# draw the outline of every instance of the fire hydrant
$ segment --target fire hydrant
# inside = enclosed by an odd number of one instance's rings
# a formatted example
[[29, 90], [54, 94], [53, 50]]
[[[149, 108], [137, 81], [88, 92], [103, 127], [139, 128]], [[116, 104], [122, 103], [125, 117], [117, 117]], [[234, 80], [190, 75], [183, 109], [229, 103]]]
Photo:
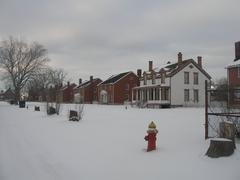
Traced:
[[157, 140], [156, 135], [158, 133], [158, 129], [157, 131], [156, 126], [154, 122], [153, 121], [149, 124], [147, 132], [149, 134], [143, 138], [147, 141], [148, 141], [148, 144], [147, 151], [151, 151], [156, 149], [156, 138]]

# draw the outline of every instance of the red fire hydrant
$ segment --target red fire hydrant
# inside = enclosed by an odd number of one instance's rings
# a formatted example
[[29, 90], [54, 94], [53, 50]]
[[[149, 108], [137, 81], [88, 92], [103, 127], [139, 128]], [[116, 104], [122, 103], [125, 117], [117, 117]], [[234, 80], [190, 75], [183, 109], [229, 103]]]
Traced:
[[144, 139], [149, 142], [148, 143], [147, 151], [151, 151], [156, 149], [156, 138], [157, 140], [156, 135], [158, 132], [157, 128], [156, 130], [156, 124], [155, 126], [154, 122], [151, 122], [148, 127], [147, 133], [148, 133], [147, 137], [146, 135]]

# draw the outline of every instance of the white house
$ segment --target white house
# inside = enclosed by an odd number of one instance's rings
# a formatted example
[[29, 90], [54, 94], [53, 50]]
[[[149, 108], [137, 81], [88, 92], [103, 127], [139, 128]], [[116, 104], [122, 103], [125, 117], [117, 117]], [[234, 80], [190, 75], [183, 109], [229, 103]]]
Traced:
[[202, 68], [202, 57], [200, 56], [197, 57], [197, 63], [192, 59], [182, 60], [182, 53], [178, 53], [178, 63], [173, 63], [169, 62], [162, 66], [157, 68], [153, 68], [153, 62], [149, 60], [149, 69], [142, 74], [140, 70], [138, 70], [138, 76], [140, 76], [140, 86], [134, 88], [133, 91], [133, 102], [142, 107], [158, 107], [181, 106], [204, 106], [205, 100], [205, 81], [206, 79], [209, 83], [211, 78], [209, 74]]

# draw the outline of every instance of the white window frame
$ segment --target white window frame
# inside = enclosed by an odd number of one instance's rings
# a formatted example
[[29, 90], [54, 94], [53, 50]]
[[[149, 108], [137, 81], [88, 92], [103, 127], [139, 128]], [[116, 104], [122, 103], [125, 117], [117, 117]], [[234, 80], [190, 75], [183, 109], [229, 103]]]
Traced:
[[[194, 102], [197, 103], [199, 102], [199, 90], [198, 89], [194, 89], [193, 92], [193, 94]], [[196, 95], [197, 95], [197, 96], [196, 97]]]
[[190, 84], [190, 77], [189, 79], [190, 73], [188, 72], [184, 72], [184, 84]]
[[198, 72], [194, 72], [193, 75], [193, 79], [194, 85], [198, 85], [199, 83], [199, 73]]
[[[184, 102], [189, 102], [190, 100], [190, 90], [188, 89], [184, 89]], [[187, 94], [186, 95], [186, 93], [187, 93]], [[187, 98], [186, 99], [186, 97], [187, 97]]]

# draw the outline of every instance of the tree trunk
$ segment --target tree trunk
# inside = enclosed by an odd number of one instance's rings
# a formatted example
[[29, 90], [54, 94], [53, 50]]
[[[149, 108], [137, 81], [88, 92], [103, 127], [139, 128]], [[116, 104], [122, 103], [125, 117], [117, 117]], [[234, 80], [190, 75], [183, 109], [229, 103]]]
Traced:
[[18, 102], [19, 101], [21, 96], [20, 95], [20, 90], [17, 88], [15, 88], [15, 100]]

